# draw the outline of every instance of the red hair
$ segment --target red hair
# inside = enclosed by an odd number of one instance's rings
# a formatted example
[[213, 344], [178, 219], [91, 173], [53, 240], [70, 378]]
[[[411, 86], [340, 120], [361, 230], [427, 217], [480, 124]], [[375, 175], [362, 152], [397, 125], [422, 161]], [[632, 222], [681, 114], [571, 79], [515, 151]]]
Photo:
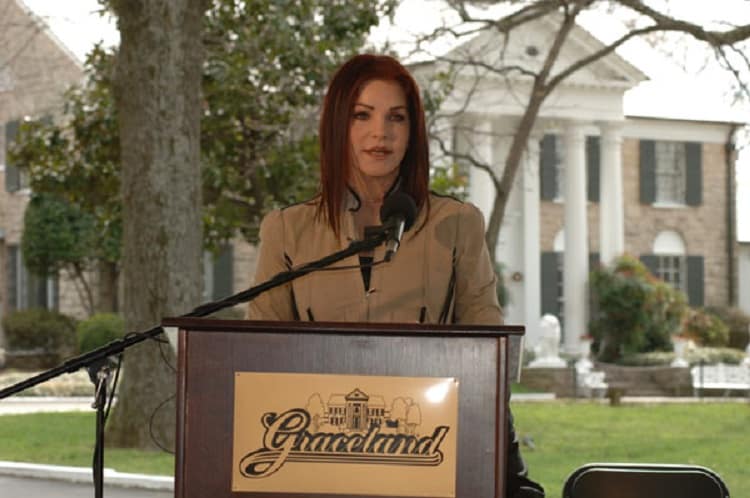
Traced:
[[400, 85], [406, 96], [410, 127], [408, 145], [400, 167], [400, 190], [410, 195], [419, 209], [428, 204], [429, 186], [429, 154], [424, 112], [418, 86], [407, 69], [391, 56], [362, 54], [350, 59], [341, 66], [332, 77], [323, 104], [319, 128], [320, 150], [320, 199], [317, 214], [324, 217], [335, 233], [339, 233], [342, 207], [348, 186], [352, 164], [349, 139], [349, 129], [355, 103], [365, 85], [372, 80], [394, 81]]

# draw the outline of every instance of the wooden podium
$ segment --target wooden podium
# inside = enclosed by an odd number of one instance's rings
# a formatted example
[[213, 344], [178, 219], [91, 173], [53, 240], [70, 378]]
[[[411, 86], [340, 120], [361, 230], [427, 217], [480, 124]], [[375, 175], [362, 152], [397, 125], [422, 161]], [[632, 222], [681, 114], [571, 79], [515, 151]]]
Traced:
[[[250, 497], [339, 498], [343, 496], [374, 497], [382, 494], [235, 492], [232, 487], [233, 465], [235, 378], [242, 372], [301, 374], [327, 374], [416, 378], [454, 378], [457, 386], [457, 422], [455, 430], [455, 496], [461, 498], [500, 498], [504, 497], [507, 435], [508, 365], [508, 336], [524, 334], [521, 326], [460, 326], [242, 321], [176, 318], [164, 320], [163, 326], [178, 327], [177, 438], [175, 480], [175, 496], [181, 498], [246, 496]], [[316, 464], [321, 474], [326, 472], [326, 464]]]

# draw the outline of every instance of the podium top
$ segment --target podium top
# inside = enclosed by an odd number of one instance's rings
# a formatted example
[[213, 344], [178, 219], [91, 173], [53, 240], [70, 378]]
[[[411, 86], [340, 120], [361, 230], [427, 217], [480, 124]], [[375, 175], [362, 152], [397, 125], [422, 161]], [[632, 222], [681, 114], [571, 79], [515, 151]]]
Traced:
[[341, 335], [386, 335], [458, 337], [462, 336], [483, 337], [522, 336], [525, 328], [520, 325], [451, 325], [400, 323], [374, 323], [330, 322], [295, 322], [244, 320], [226, 320], [203, 318], [167, 317], [162, 320], [162, 326], [178, 328], [198, 332], [223, 332], [306, 333]]

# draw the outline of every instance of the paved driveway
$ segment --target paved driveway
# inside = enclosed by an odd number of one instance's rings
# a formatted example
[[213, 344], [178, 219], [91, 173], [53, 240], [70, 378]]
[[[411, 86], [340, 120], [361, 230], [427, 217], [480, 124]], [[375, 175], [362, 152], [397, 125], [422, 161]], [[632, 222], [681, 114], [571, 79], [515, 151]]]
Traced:
[[[52, 497], [59, 498], [94, 498], [94, 489], [92, 484], [78, 483], [36, 478], [12, 477], [0, 476], [0, 497], [6, 498]], [[106, 498], [172, 498], [174, 494], [170, 491], [159, 491], [143, 489], [109, 486], [105, 485], [102, 495]]]

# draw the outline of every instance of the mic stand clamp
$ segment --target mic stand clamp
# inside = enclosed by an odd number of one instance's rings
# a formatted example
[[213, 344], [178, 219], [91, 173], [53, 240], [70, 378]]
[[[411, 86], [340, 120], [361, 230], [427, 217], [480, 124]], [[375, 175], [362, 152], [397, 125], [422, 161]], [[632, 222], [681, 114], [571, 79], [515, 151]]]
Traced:
[[103, 492], [104, 448], [105, 410], [108, 398], [108, 387], [111, 375], [113, 364], [108, 357], [100, 360], [97, 360], [86, 366], [90, 379], [95, 387], [95, 394], [92, 406], [96, 411], [96, 416], [95, 445], [93, 459], [93, 478], [95, 498], [103, 498]]

